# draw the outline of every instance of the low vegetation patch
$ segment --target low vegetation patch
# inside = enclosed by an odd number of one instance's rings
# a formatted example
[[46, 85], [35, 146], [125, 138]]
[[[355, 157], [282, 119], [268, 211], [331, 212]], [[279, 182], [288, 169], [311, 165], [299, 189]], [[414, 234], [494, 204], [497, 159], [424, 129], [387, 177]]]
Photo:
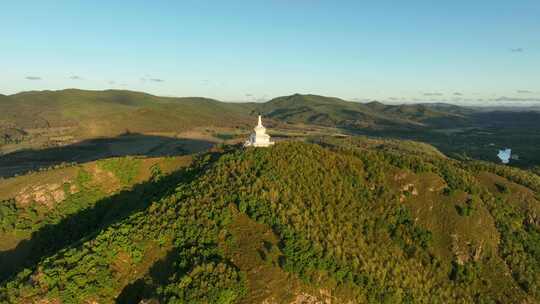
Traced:
[[115, 158], [98, 161], [98, 165], [103, 169], [108, 171], [114, 174], [120, 181], [124, 186], [129, 185], [134, 181], [136, 177], [139, 172], [139, 168], [141, 164], [141, 160], [136, 158], [130, 157], [125, 157], [121, 158]]

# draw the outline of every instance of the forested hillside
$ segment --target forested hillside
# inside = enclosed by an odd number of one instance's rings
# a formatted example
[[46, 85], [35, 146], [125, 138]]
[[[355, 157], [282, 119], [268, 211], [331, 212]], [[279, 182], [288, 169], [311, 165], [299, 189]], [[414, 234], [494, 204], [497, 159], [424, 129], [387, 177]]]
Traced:
[[434, 106], [407, 104], [409, 105], [386, 105], [376, 101], [365, 104], [357, 102], [346, 101], [338, 98], [315, 95], [307, 95], [296, 94], [289, 96], [278, 97], [258, 106], [256, 110], [272, 118], [293, 123], [315, 124], [354, 129], [393, 129], [398, 128], [406, 130], [427, 127], [441, 127], [450, 124], [454, 126], [467, 123], [467, 117], [453, 108], [443, 108]]
[[70, 90], [52, 91], [26, 92], [13, 95], [0, 97], [0, 131], [5, 128], [34, 129], [68, 128], [73, 132], [69, 134], [85, 137], [105, 136], [118, 135], [127, 131], [134, 132], [148, 132], [179, 131], [201, 126], [236, 126], [245, 124], [246, 113], [245, 106], [229, 103], [225, 103], [205, 98], [176, 98], [160, 97], [138, 92], [115, 90], [99, 91]]
[[459, 115], [431, 109], [423, 106], [409, 105], [399, 106], [382, 105], [378, 107], [371, 103], [366, 105], [337, 98], [312, 95], [295, 95], [279, 97], [261, 104], [249, 103], [227, 103], [205, 98], [192, 97], [178, 98], [160, 97], [138, 92], [116, 90], [92, 91], [69, 89], [58, 91], [40, 91], [24, 92], [8, 96], [0, 96], [0, 132], [5, 143], [18, 139], [11, 134], [16, 130], [23, 132], [30, 130], [48, 130], [57, 134], [88, 138], [89, 137], [118, 135], [127, 131], [143, 133], [148, 132], [167, 132], [187, 130], [199, 127], [213, 127], [217, 126], [236, 127], [245, 127], [250, 117], [259, 112], [271, 118], [286, 122], [357, 128], [376, 128], [395, 127], [408, 128], [419, 127], [428, 121], [434, 122], [436, 118], [446, 119], [459, 118]]
[[324, 300], [340, 303], [535, 303], [540, 301], [540, 177], [521, 170], [476, 162], [459, 162], [446, 158], [430, 146], [398, 142], [371, 141], [360, 138], [348, 139], [317, 138], [315, 144], [296, 142], [280, 143], [268, 149], [239, 149], [232, 147], [198, 156], [191, 167], [169, 174], [156, 174], [138, 194], [137, 208], [120, 213], [98, 227], [85, 225], [82, 212], [66, 216], [65, 221], [80, 219], [74, 226], [50, 225], [45, 229], [38, 227], [31, 238], [62, 240], [62, 228], [69, 227], [74, 235], [54, 250], [44, 250], [49, 244], [37, 242], [36, 255], [24, 267], [4, 279], [0, 289], [0, 301], [11, 303], [138, 303], [144, 299], [165, 303], [313, 303]]
[[[191, 156], [179, 157], [153, 158], [129, 157], [105, 159], [80, 165], [63, 165], [13, 178], [0, 180], [0, 281], [5, 279], [15, 272], [35, 263], [45, 255], [53, 253], [112, 221], [116, 220], [138, 208], [142, 208], [153, 195], [163, 195], [163, 186], [157, 191], [152, 183], [147, 183], [165, 174], [170, 174], [190, 164]], [[169, 179], [178, 177], [173, 173]]]

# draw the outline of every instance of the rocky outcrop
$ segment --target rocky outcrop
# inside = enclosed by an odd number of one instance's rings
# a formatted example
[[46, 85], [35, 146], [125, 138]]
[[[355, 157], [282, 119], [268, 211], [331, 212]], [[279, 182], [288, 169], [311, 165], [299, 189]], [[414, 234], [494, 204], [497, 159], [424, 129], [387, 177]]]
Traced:
[[66, 180], [62, 183], [41, 184], [29, 186], [24, 188], [16, 194], [15, 199], [16, 204], [21, 207], [24, 207], [34, 203], [44, 206], [50, 209], [54, 208], [55, 205], [65, 200], [68, 195], [77, 193], [79, 190], [77, 186]]
[[480, 244], [476, 246], [470, 242], [467, 242], [463, 244], [460, 244], [457, 234], [452, 234], [452, 253], [454, 254], [456, 261], [459, 265], [463, 265], [468, 262], [471, 261], [477, 262], [482, 256], [483, 250], [483, 246], [484, 245]]
[[[318, 296], [313, 295], [306, 292], [301, 292], [296, 294], [294, 298], [289, 304], [326, 304], [341, 303], [352, 304], [352, 302], [344, 302], [339, 300], [334, 296], [332, 296], [331, 291], [322, 288], [319, 292]], [[263, 301], [261, 304], [277, 304], [281, 302], [279, 302], [272, 298]]]

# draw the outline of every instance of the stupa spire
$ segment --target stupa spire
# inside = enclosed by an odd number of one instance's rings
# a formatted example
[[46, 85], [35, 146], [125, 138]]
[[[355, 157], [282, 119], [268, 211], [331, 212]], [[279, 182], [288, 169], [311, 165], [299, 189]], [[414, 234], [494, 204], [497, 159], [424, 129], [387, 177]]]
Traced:
[[250, 135], [249, 139], [245, 142], [244, 146], [249, 147], [247, 146], [260, 147], [267, 147], [274, 144], [275, 143], [270, 141], [270, 136], [266, 133], [266, 129], [263, 125], [262, 123], [262, 119], [261, 115], [258, 115], [258, 123], [256, 127], [254, 128], [254, 132]]

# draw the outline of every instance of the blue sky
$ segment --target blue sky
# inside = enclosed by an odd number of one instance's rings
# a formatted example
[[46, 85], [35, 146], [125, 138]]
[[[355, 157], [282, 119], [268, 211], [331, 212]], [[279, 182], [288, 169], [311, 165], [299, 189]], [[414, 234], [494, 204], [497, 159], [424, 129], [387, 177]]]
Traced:
[[229, 101], [266, 100], [273, 97], [295, 93], [309, 93], [335, 96], [353, 100], [377, 99], [390, 102], [445, 101], [459, 103], [540, 103], [540, 0], [413, 1], [321, 1], [317, 0], [217, 1], [119, 1], [35, 0], [31, 1], [4, 1], [0, 15], [0, 93], [9, 94], [29, 90], [74, 88], [91, 89], [130, 89], [168, 96], [205, 96]]

